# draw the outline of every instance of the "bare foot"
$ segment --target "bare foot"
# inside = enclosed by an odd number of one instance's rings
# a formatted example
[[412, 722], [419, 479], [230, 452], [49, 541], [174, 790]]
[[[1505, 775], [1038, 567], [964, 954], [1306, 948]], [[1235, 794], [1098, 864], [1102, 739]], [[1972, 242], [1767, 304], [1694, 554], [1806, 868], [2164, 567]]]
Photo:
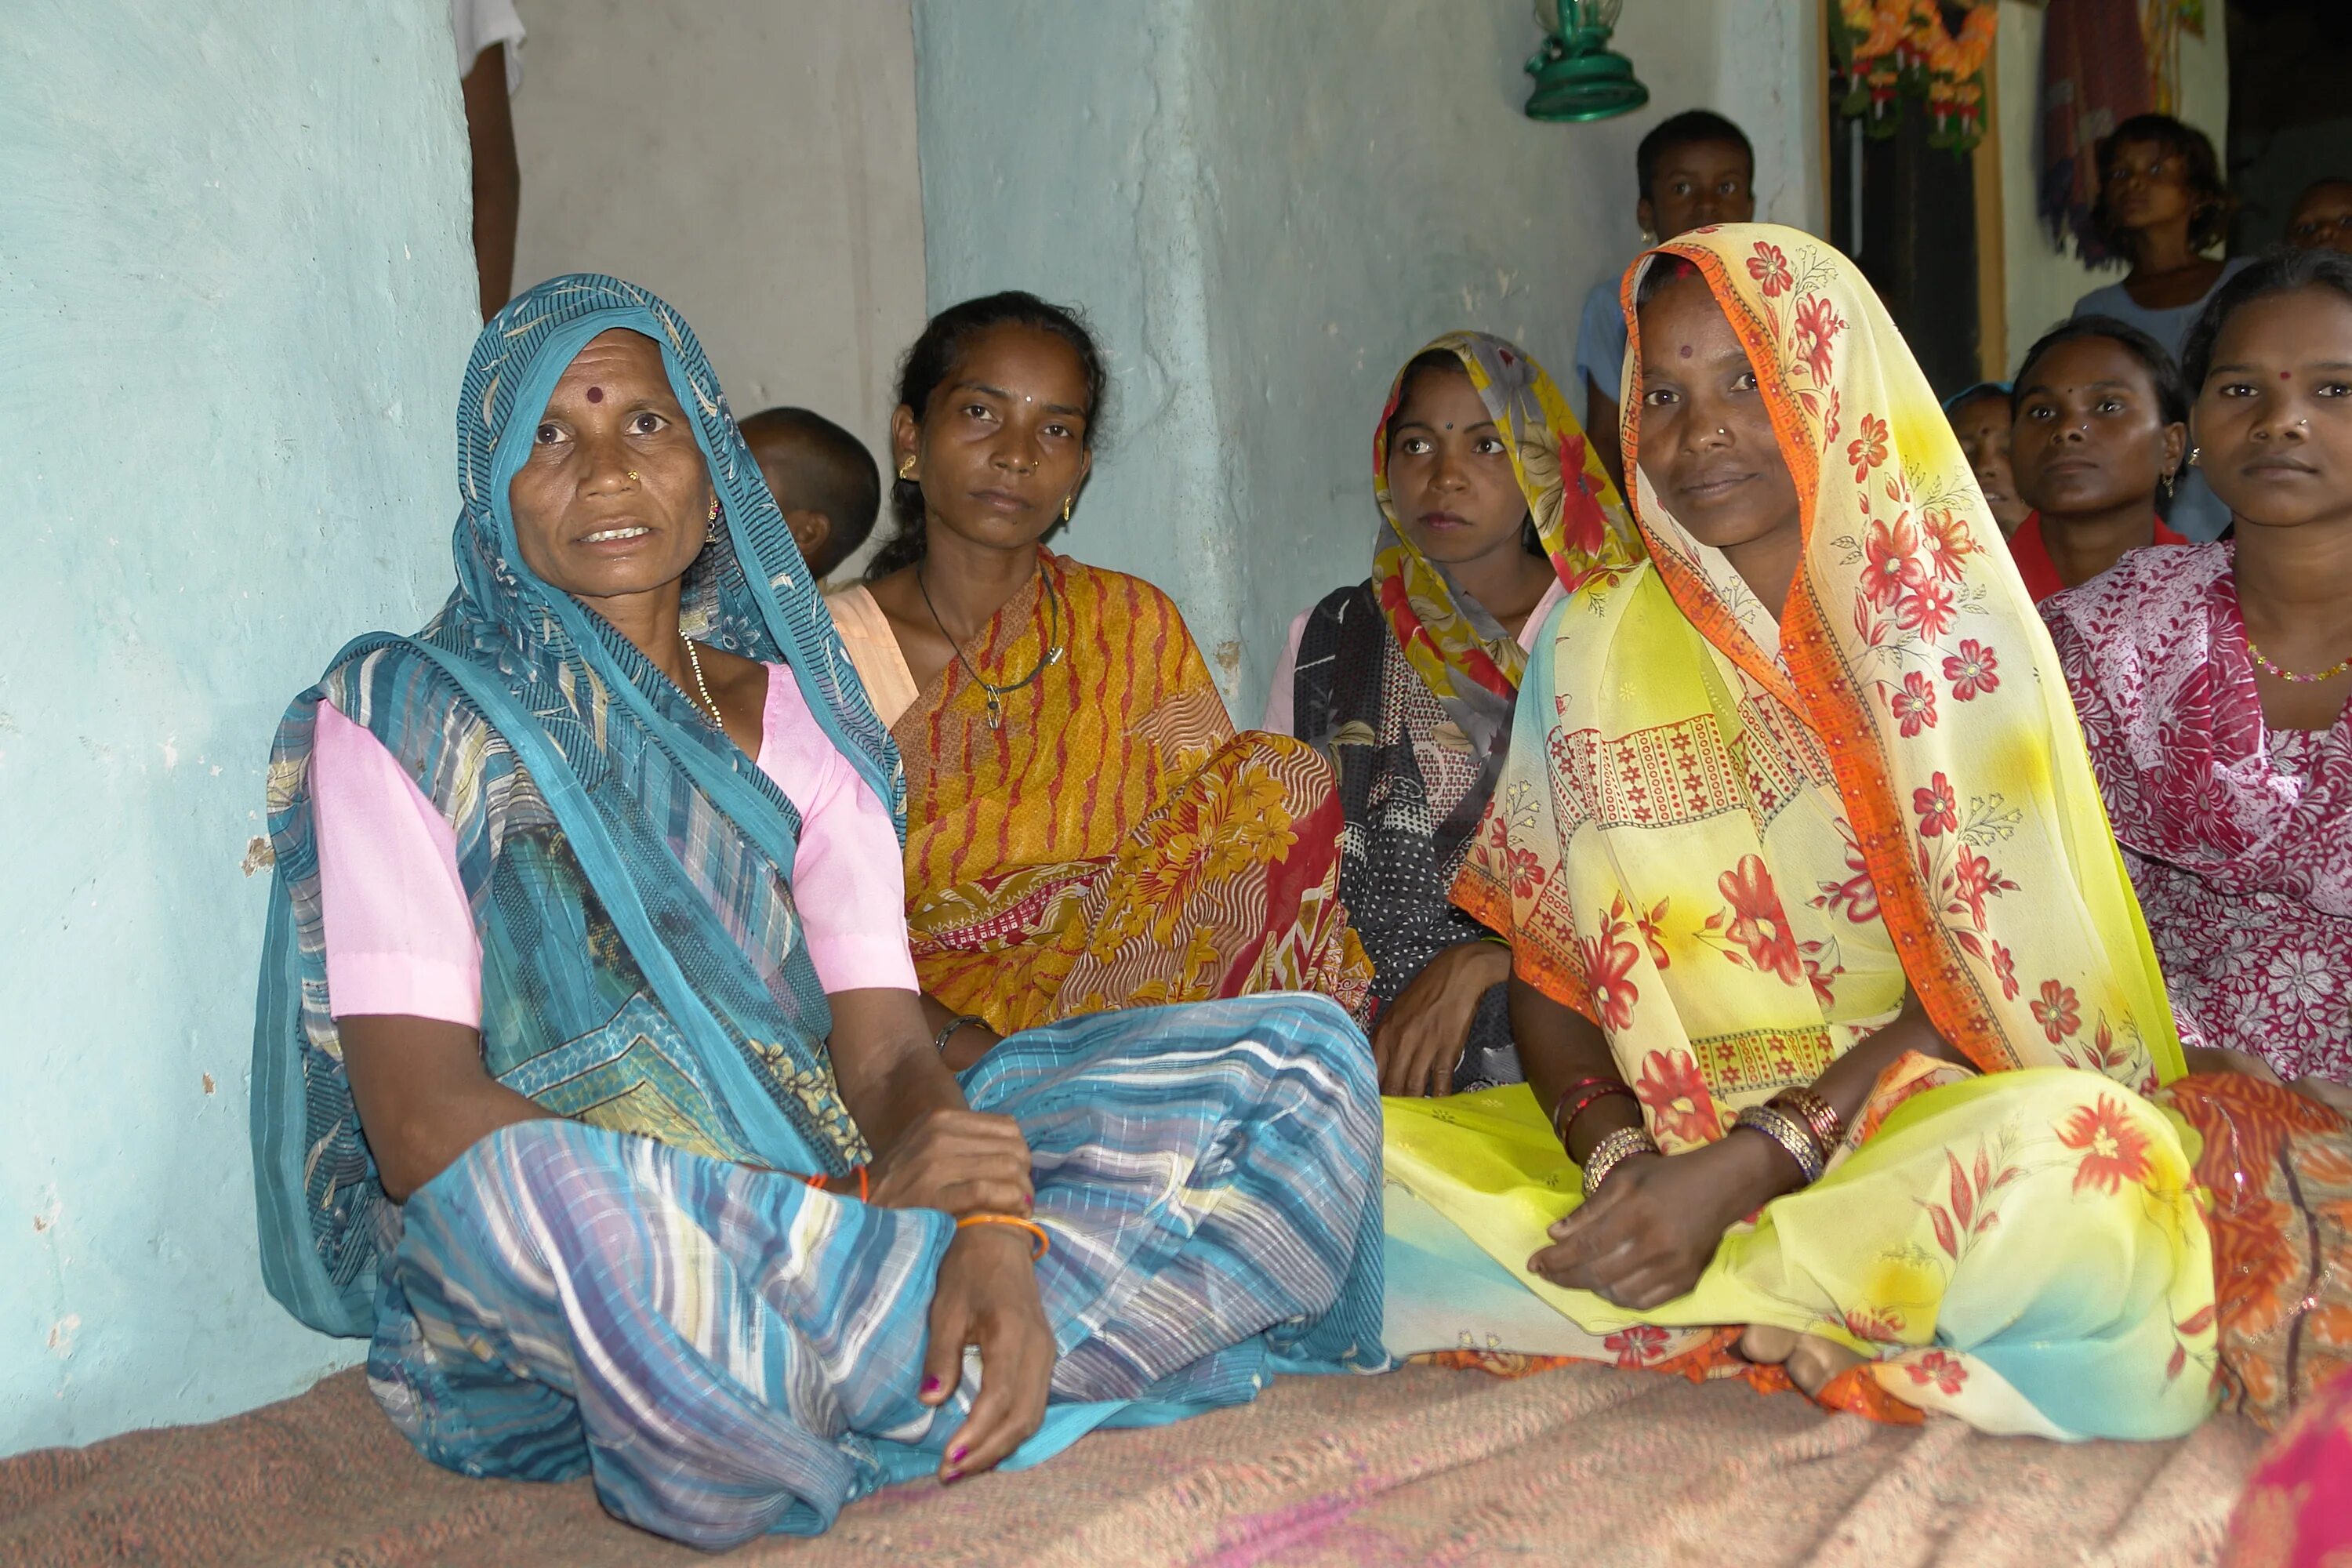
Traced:
[[1782, 1365], [1794, 1384], [1809, 1395], [1817, 1395], [1838, 1375], [1866, 1358], [1836, 1342], [1767, 1324], [1751, 1324], [1745, 1330], [1738, 1346], [1741, 1354], [1756, 1363]]

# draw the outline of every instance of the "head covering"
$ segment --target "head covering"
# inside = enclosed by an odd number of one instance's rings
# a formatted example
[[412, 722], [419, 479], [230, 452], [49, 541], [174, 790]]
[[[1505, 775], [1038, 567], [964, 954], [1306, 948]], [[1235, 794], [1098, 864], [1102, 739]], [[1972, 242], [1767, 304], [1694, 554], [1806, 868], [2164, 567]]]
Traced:
[[[1683, 1147], [1720, 1135], [1733, 1108], [1812, 1076], [1916, 994], [1939, 1032], [1984, 1070], [2057, 1064], [2092, 1069], [2143, 1090], [2182, 1071], [2179, 1039], [2148, 938], [2103, 811], [2054, 650], [2004, 551], [1950, 426], [1874, 291], [1847, 258], [1806, 234], [1775, 226], [1720, 226], [1678, 237], [1635, 263], [1622, 295], [1633, 325], [1622, 446], [1649, 565], [1580, 595], [1530, 680], [1505, 776], [1455, 897], [1513, 938], [1517, 973], [1601, 1020], [1662, 1142]], [[1744, 346], [1798, 499], [1802, 554], [1778, 622], [1718, 550], [1701, 543], [1672, 515], [1641, 468], [1640, 279], [1664, 258], [1694, 266]]]
[[790, 799], [606, 620], [533, 574], [519, 550], [508, 495], [556, 381], [592, 338], [622, 328], [653, 340], [709, 469], [723, 523], [683, 584], [682, 628], [708, 645], [789, 668], [824, 731], [903, 821], [901, 771], [697, 340], [679, 315], [650, 292], [610, 278], [578, 274], [544, 282], [505, 307], [478, 336], [457, 405], [457, 589], [434, 621], [413, 638], [378, 633], [354, 640], [288, 712], [273, 755], [268, 802], [277, 868], [257, 1034], [253, 1121], [267, 1281], [297, 1316], [329, 1331], [366, 1332], [383, 1199], [361, 1139], [327, 996], [308, 771], [317, 703], [323, 699], [375, 734], [449, 819], [484, 950], [483, 1048], [489, 1071], [554, 1110], [730, 1157], [811, 1173], [845, 1170], [863, 1150], [823, 1054], [831, 1021], [792, 906], [789, 880], [800, 824]]
[[1389, 426], [1400, 405], [1412, 361], [1435, 352], [1458, 358], [1500, 432], [1541, 543], [1564, 584], [1572, 591], [1600, 574], [1622, 571], [1638, 557], [1639, 548], [1622, 498], [1548, 373], [1516, 345], [1489, 334], [1462, 331], [1441, 335], [1415, 353], [1393, 381], [1374, 434], [1374, 489], [1383, 520], [1376, 541], [1373, 578], [1377, 598], [1409, 663], [1482, 756], [1489, 755], [1506, 730], [1527, 656], [1487, 610], [1457, 588], [1444, 567], [1424, 556], [1399, 525], [1388, 482]]

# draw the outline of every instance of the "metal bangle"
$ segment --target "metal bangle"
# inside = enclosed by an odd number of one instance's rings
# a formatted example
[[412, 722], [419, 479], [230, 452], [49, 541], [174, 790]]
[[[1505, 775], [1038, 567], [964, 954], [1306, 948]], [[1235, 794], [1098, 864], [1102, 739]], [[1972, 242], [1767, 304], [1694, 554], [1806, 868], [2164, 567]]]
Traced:
[[1825, 1097], [1811, 1086], [1797, 1086], [1781, 1090], [1768, 1100], [1767, 1105], [1800, 1118], [1807, 1126], [1826, 1158], [1843, 1145], [1845, 1136], [1843, 1119]]
[[1793, 1116], [1767, 1105], [1752, 1105], [1738, 1111], [1733, 1125], [1759, 1132], [1785, 1151], [1798, 1164], [1805, 1185], [1819, 1180], [1825, 1167], [1825, 1158], [1809, 1126]]
[[1589, 1202], [1595, 1196], [1601, 1184], [1625, 1160], [1643, 1154], [1654, 1154], [1663, 1152], [1646, 1128], [1622, 1128], [1605, 1135], [1589, 1152], [1582, 1168], [1582, 1193], [1584, 1201]]
[[943, 1054], [946, 1046], [954, 1034], [968, 1026], [978, 1024], [984, 1025], [986, 1020], [982, 1016], [975, 1014], [963, 1014], [951, 1018], [936, 1036], [933, 1043], [935, 1054]]

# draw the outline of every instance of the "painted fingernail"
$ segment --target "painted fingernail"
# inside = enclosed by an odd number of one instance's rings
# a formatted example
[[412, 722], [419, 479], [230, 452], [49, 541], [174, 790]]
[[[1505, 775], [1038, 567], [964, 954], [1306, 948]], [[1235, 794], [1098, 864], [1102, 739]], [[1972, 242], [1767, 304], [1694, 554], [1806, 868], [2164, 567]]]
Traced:
[[947, 1457], [950, 1466], [960, 1467], [967, 1453], [967, 1447], [961, 1444], [950, 1449]]
[[936, 1375], [926, 1375], [921, 1387], [921, 1392], [925, 1396], [935, 1393], [941, 1387], [941, 1380]]

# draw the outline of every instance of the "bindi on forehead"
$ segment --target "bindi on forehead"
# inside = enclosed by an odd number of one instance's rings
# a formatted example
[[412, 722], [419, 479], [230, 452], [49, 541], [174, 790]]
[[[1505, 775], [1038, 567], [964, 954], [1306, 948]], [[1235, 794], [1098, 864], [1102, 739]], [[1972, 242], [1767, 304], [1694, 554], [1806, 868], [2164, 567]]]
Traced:
[[592, 404], [601, 403], [604, 399], [604, 394], [601, 386], [592, 385], [586, 391], [586, 400]]
[[1678, 357], [1685, 360], [1691, 358], [1694, 353], [1694, 346], [1685, 342], [1678, 349]]

